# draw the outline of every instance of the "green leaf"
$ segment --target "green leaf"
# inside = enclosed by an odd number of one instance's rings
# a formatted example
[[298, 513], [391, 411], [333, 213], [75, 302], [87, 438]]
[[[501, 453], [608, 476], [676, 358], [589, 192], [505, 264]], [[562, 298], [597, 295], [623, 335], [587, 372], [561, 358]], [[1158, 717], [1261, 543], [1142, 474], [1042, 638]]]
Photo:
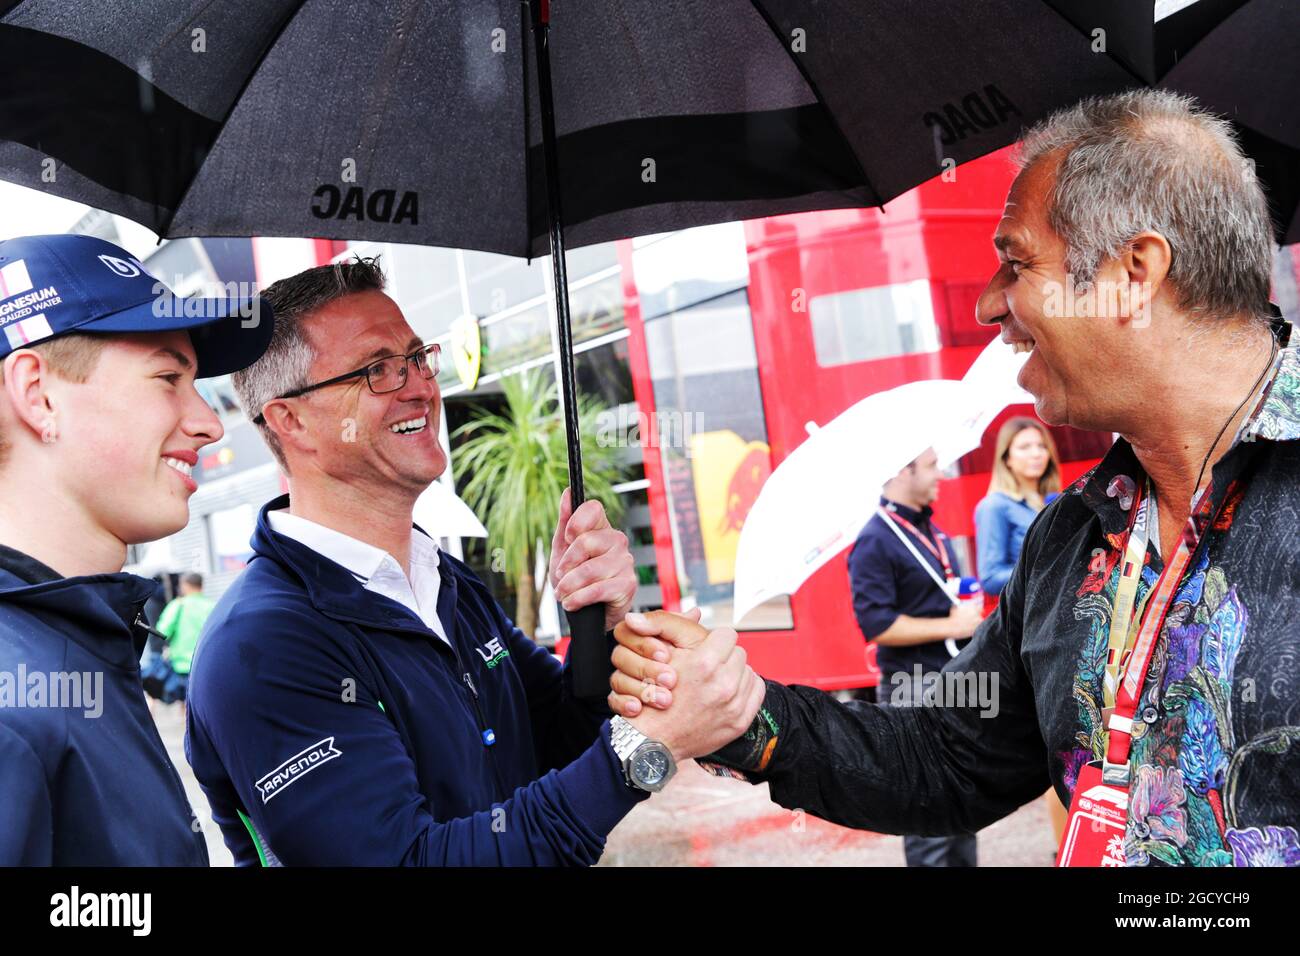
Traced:
[[1205, 579], [1204, 590], [1205, 599], [1204, 604], [1211, 609], [1218, 609], [1223, 602], [1228, 592], [1228, 587], [1225, 574], [1221, 568], [1215, 567], [1208, 572]]
[[[507, 404], [501, 413], [476, 407], [472, 418], [452, 434], [457, 441], [453, 469], [460, 495], [482, 520], [488, 532], [487, 550], [502, 549], [504, 571], [512, 580], [532, 571], [535, 549], [539, 540], [548, 549], [555, 530], [561, 493], [569, 483], [566, 440], [555, 378], [535, 369], [500, 380]], [[621, 448], [596, 442], [597, 417], [603, 409], [589, 396], [579, 396], [578, 405], [586, 498], [602, 501], [611, 524], [617, 526], [624, 512], [623, 500], [612, 488], [624, 477]]]

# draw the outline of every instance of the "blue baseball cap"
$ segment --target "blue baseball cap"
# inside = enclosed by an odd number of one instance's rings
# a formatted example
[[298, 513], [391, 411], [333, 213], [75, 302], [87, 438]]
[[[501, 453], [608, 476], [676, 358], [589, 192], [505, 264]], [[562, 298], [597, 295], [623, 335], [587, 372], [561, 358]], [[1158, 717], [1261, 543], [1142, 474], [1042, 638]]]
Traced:
[[143, 333], [188, 330], [197, 358], [197, 377], [206, 378], [225, 374], [251, 366], [264, 352], [271, 339], [274, 319], [269, 305], [259, 297], [227, 298], [178, 298], [127, 251], [105, 240], [85, 235], [48, 235], [14, 238], [0, 243], [0, 359], [17, 349], [70, 333]]

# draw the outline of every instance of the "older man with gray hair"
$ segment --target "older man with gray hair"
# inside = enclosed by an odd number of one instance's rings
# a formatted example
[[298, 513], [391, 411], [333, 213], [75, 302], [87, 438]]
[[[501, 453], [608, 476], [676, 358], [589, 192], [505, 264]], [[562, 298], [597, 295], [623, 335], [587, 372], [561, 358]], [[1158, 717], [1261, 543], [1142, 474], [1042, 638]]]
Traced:
[[[692, 685], [667, 718], [653, 723], [654, 739], [597, 702], [575, 696], [570, 670], [513, 625], [479, 578], [411, 521], [415, 500], [448, 466], [439, 438], [439, 347], [421, 342], [385, 289], [377, 261], [362, 259], [313, 269], [273, 284], [263, 294], [277, 312], [274, 336], [262, 359], [233, 379], [246, 413], [257, 423], [288, 477], [289, 493], [263, 507], [251, 543], [254, 557], [211, 614], [193, 662], [185, 750], [238, 865], [545, 865], [594, 863], [617, 821], [671, 778], [675, 762], [705, 754], [744, 730], [759, 706], [764, 685], [747, 666], [734, 632], [716, 636], [686, 674]], [[611, 527], [598, 501], [570, 510], [567, 492], [560, 506], [549, 574], [557, 597], [568, 610], [603, 602], [607, 629], [624, 619], [637, 584], [625, 534]]]
[[[1058, 856], [1060, 865], [1300, 866], [1300, 542], [1295, 515], [1300, 493], [1300, 355], [1287, 345], [1289, 326], [1268, 302], [1273, 245], [1265, 197], [1227, 123], [1172, 93], [1146, 90], [1086, 101], [1040, 122], [1022, 139], [1021, 164], [993, 239], [1001, 263], [977, 303], [978, 320], [1030, 355], [1019, 376], [1045, 422], [1120, 433], [1108, 455], [1035, 519], [996, 612], [981, 625], [925, 706], [910, 709], [837, 702], [823, 691], [768, 682], [764, 707], [746, 735], [713, 757], [770, 786], [773, 800], [846, 825], [893, 833], [946, 834], [977, 831], [1037, 796], [1049, 780], [1072, 812]], [[620, 627], [614, 706], [639, 711], [634, 697], [642, 679], [667, 681], [701, 629], [671, 615], [657, 615], [645, 628]], [[987, 673], [996, 676], [999, 700], [992, 713], [937, 692]], [[649, 659], [663, 649], [673, 656], [666, 666]]]

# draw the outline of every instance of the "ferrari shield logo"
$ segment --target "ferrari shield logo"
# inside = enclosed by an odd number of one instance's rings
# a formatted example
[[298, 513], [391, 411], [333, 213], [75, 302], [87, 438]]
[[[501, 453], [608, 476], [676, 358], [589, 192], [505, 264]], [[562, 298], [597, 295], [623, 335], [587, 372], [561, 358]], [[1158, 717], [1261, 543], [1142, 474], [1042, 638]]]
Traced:
[[480, 372], [482, 358], [481, 335], [478, 317], [471, 315], [465, 315], [455, 320], [451, 327], [451, 350], [454, 364], [461, 382], [471, 391], [475, 388]]

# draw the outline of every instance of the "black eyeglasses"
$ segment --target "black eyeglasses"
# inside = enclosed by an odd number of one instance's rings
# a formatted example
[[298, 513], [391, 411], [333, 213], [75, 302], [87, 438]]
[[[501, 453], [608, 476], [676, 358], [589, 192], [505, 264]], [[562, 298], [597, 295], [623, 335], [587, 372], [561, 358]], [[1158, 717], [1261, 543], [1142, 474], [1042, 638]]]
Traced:
[[[363, 367], [326, 380], [296, 389], [279, 396], [275, 400], [297, 397], [318, 389], [352, 380], [364, 376], [371, 391], [377, 395], [399, 390], [407, 383], [409, 363], [414, 363], [421, 376], [427, 380], [434, 379], [440, 372], [440, 345], [435, 343], [420, 348], [406, 355], [390, 356], [378, 359]], [[259, 413], [252, 421], [259, 425], [265, 423], [264, 415]]]

